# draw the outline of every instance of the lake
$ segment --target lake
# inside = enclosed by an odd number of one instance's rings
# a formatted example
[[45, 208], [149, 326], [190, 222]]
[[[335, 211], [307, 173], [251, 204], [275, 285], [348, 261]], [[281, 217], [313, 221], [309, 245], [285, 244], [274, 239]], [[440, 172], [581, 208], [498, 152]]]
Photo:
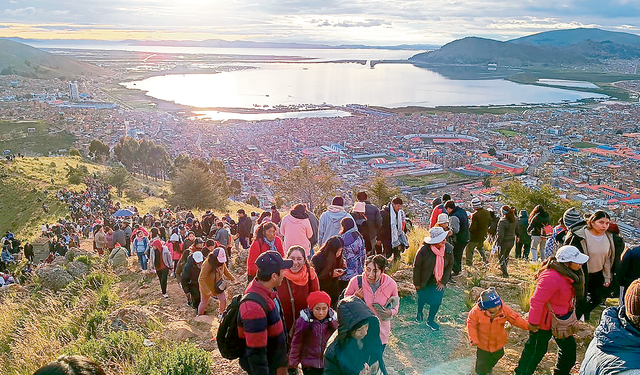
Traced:
[[340, 106], [348, 104], [360, 104], [389, 107], [418, 106], [428, 107], [445, 106], [470, 106], [555, 103], [591, 98], [604, 98], [601, 94], [515, 83], [501, 79], [465, 80], [449, 79], [436, 72], [409, 64], [378, 64], [374, 68], [356, 63], [269, 63], [255, 65], [255, 69], [209, 74], [177, 74], [152, 77], [141, 81], [122, 83], [126, 88], [144, 90], [151, 97], [199, 108], [270, 108], [279, 105], [324, 104]]

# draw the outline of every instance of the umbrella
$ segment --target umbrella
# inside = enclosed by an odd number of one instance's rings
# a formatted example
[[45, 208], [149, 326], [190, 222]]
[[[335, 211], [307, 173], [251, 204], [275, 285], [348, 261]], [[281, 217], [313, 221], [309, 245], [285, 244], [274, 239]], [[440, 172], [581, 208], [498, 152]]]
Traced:
[[128, 217], [133, 216], [136, 214], [130, 210], [126, 209], [120, 209], [113, 214], [114, 217]]

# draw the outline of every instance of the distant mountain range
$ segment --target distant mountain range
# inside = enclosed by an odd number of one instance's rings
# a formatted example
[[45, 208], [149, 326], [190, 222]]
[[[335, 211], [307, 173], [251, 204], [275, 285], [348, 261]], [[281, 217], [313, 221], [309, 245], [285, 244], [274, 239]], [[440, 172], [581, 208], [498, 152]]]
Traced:
[[633, 34], [592, 29], [582, 28], [544, 32], [504, 42], [474, 37], [469, 37], [453, 41], [436, 50], [415, 55], [409, 60], [416, 63], [477, 65], [494, 63], [503, 66], [523, 67], [528, 66], [549, 66], [572, 65], [599, 64], [609, 60], [631, 60], [640, 58], [640, 36]]
[[7, 39], [0, 39], [0, 74], [4, 75], [13, 74], [34, 78], [48, 78], [65, 77], [69, 78], [82, 75], [89, 75], [98, 76], [106, 73], [106, 70], [91, 64], [75, 60], [64, 56], [52, 54], [30, 46]]

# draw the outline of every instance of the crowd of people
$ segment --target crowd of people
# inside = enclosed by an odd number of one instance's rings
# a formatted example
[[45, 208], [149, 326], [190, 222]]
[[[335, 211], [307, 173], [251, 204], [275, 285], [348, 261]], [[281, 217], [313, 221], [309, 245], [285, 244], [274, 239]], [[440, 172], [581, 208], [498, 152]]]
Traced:
[[[387, 374], [383, 356], [391, 334], [391, 322], [398, 313], [401, 303], [395, 278], [385, 272], [409, 245], [407, 231], [410, 227], [401, 198], [395, 197], [380, 207], [373, 206], [362, 191], [353, 207], [345, 207], [345, 198], [337, 196], [319, 218], [303, 204], [296, 204], [283, 217], [275, 206], [261, 214], [238, 210], [236, 221], [227, 214], [219, 218], [209, 210], [199, 219], [192, 212], [179, 209], [125, 219], [110, 217], [90, 218], [95, 252], [107, 255], [114, 267], [129, 266], [129, 257], [136, 256], [140, 272], [154, 272], [158, 277], [161, 293], [166, 298], [168, 277], [174, 277], [180, 282], [187, 303], [197, 316], [209, 313], [212, 299], [219, 301], [217, 314], [221, 327], [234, 315], [233, 326], [246, 348], [237, 356], [243, 369], [250, 374], [297, 373], [300, 366], [304, 374]], [[484, 267], [482, 263], [473, 263], [474, 253], [479, 253], [481, 262], [488, 263], [492, 259], [485, 250], [488, 243], [504, 276], [508, 277], [510, 254], [541, 263], [527, 318], [520, 315], [503, 302], [497, 289], [484, 290], [467, 317], [468, 341], [477, 348], [476, 374], [489, 374], [501, 358], [507, 343], [506, 322], [530, 332], [515, 373], [533, 374], [546, 352], [552, 336], [559, 348], [554, 374], [569, 374], [576, 361], [575, 337], [580, 320], [589, 320], [591, 312], [609, 296], [619, 297], [620, 305], [606, 309], [581, 369], [581, 374], [602, 374], [638, 368], [637, 351], [640, 347], [640, 247], [628, 248], [607, 213], [601, 210], [585, 216], [575, 208], [565, 211], [556, 227], [550, 226], [550, 216], [541, 205], [528, 212], [504, 205], [497, 216], [476, 197], [469, 203], [474, 212], [466, 212], [465, 205], [446, 195], [433, 202], [429, 233], [416, 253], [413, 265], [413, 283], [417, 292], [416, 321], [434, 331], [441, 329], [437, 315], [447, 288], [467, 267]], [[230, 261], [246, 250], [247, 286], [241, 299], [227, 295], [228, 286], [239, 278], [230, 271]], [[423, 310], [429, 304], [426, 320]]]

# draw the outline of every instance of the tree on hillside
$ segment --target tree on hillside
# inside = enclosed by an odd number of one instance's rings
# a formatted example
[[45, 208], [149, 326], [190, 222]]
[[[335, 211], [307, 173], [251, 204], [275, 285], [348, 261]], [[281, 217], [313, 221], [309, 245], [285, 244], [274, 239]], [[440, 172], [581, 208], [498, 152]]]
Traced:
[[174, 163], [174, 168], [179, 169], [183, 168], [191, 162], [191, 158], [187, 155], [183, 153], [180, 153], [174, 160], [173, 165]]
[[122, 197], [124, 191], [131, 186], [131, 176], [129, 172], [123, 167], [119, 165], [111, 167], [105, 177], [107, 183], [115, 188], [119, 197]]
[[150, 140], [145, 139], [138, 141], [130, 137], [122, 137], [114, 148], [114, 153], [119, 161], [132, 173], [140, 173], [146, 177], [150, 177], [155, 180], [160, 179], [166, 179], [169, 175], [173, 166], [170, 158], [165, 148]]
[[232, 179], [229, 184], [229, 189], [231, 196], [236, 197], [240, 195], [242, 190], [242, 186], [240, 181], [236, 179]]
[[305, 203], [310, 210], [316, 210], [327, 202], [335, 193], [338, 183], [338, 176], [327, 163], [323, 161], [317, 164], [313, 164], [305, 158], [300, 161], [296, 167], [281, 173], [276, 180], [275, 185], [275, 190], [288, 201], [294, 203]]
[[110, 147], [99, 139], [95, 139], [91, 141], [89, 148], [89, 156], [100, 161], [108, 160], [110, 156]]
[[168, 199], [171, 206], [183, 206], [189, 209], [205, 209], [212, 208], [220, 210], [224, 210], [226, 206], [228, 197], [226, 187], [221, 182], [226, 183], [225, 179], [221, 181], [220, 176], [215, 176], [208, 168], [204, 169], [192, 163], [177, 172], [175, 176], [171, 181], [171, 188], [172, 192]]
[[113, 151], [119, 161], [131, 172], [135, 173], [134, 167], [137, 163], [137, 156], [139, 147], [139, 143], [134, 138], [128, 137], [122, 137], [119, 141], [114, 147]]
[[260, 202], [258, 198], [254, 195], [252, 195], [247, 199], [246, 203], [250, 205], [255, 207], [260, 208]]
[[89, 174], [88, 168], [84, 165], [79, 164], [76, 168], [68, 164], [66, 166], [67, 172], [66, 176], [69, 184], [78, 184], [82, 183]]
[[546, 184], [542, 185], [539, 189], [534, 189], [526, 187], [518, 180], [510, 180], [502, 184], [502, 195], [501, 200], [507, 205], [516, 207], [517, 211], [524, 210], [531, 212], [536, 205], [541, 204], [551, 217], [551, 223], [555, 224], [567, 208], [575, 207], [580, 209], [582, 205], [581, 202], [570, 200], [560, 198], [561, 192], [550, 185]]
[[370, 183], [370, 199], [373, 204], [379, 207], [385, 204], [389, 203], [392, 197], [396, 196], [400, 193], [400, 189], [389, 179], [381, 173], [379, 171]]

